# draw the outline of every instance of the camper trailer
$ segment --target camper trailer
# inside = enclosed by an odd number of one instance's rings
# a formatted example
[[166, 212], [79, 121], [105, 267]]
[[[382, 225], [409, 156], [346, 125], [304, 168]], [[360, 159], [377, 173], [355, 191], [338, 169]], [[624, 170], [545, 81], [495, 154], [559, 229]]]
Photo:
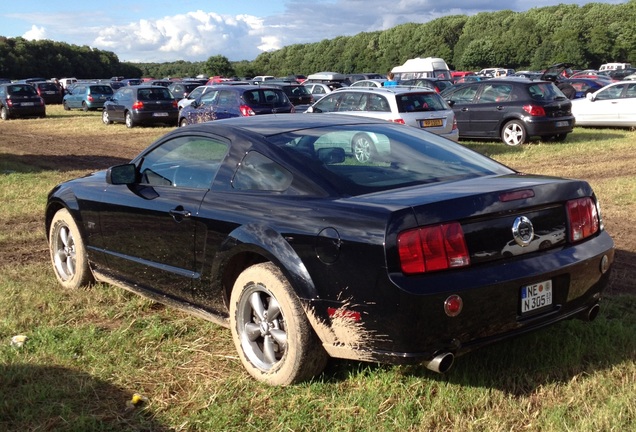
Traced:
[[451, 73], [449, 68], [444, 60], [440, 58], [429, 57], [423, 58], [419, 58], [408, 59], [403, 65], [394, 67], [391, 71], [394, 75], [394, 79], [398, 82], [402, 80], [422, 78], [428, 78], [451, 79]]

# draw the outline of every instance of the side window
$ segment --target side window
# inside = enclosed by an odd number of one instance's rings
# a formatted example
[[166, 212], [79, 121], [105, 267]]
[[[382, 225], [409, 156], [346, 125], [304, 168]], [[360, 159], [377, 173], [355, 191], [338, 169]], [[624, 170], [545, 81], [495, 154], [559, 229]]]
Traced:
[[627, 98], [636, 98], [636, 83], [632, 83], [627, 86], [627, 90], [625, 96]]
[[390, 106], [388, 102], [385, 97], [377, 94], [370, 94], [368, 98], [368, 102], [367, 109], [368, 111], [385, 112], [390, 112]]
[[499, 102], [509, 100], [512, 88], [510, 85], [494, 84], [484, 84], [482, 93], [479, 97], [478, 102], [483, 103]]
[[620, 98], [622, 92], [625, 87], [624, 85], [617, 85], [615, 86], [609, 87], [604, 90], [599, 92], [597, 95], [596, 99], [599, 100], [604, 100], [611, 99]]
[[237, 170], [232, 181], [232, 185], [234, 189], [243, 190], [253, 190], [283, 192], [290, 186], [293, 178], [291, 173], [282, 166], [263, 155], [255, 151], [251, 151], [244, 157]]
[[200, 104], [203, 105], [213, 105], [217, 98], [219, 93], [218, 91], [209, 91], [202, 95], [200, 99]]
[[145, 155], [139, 169], [141, 177], [139, 183], [153, 186], [162, 186], [204, 189], [208, 189], [228, 151], [227, 143], [206, 137], [196, 136], [188, 136], [186, 137], [178, 137], [165, 142]]
[[339, 99], [342, 94], [337, 92], [334, 94], [326, 96], [319, 101], [316, 107], [318, 112], [333, 112], [337, 110]]
[[450, 96], [450, 100], [457, 104], [463, 104], [472, 103], [473, 100], [477, 92], [478, 86], [470, 85], [466, 87], [458, 90], [451, 95]]
[[338, 111], [355, 111], [366, 110], [366, 99], [364, 93], [347, 92], [342, 96]]

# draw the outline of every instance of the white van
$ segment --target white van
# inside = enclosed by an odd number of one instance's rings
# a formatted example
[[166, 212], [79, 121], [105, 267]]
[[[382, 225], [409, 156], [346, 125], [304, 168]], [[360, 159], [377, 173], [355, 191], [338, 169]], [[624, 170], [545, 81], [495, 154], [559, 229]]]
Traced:
[[421, 58], [408, 59], [403, 65], [394, 67], [391, 71], [394, 75], [394, 80], [398, 81], [410, 79], [427, 78], [451, 79], [451, 73], [449, 67], [443, 59], [430, 57], [425, 58]]
[[625, 69], [630, 68], [632, 67], [630, 63], [608, 63], [600, 66], [599, 71], [605, 71], [621, 69]]

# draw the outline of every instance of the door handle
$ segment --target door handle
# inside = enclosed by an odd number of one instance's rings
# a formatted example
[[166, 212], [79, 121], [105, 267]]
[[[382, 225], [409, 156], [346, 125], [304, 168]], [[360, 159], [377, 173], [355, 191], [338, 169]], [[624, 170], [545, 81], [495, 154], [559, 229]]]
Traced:
[[176, 208], [169, 210], [169, 212], [175, 221], [175, 222], [179, 223], [180, 222], [184, 220], [182, 219], [190, 218], [192, 213], [188, 211], [183, 208], [183, 206], [177, 206]]

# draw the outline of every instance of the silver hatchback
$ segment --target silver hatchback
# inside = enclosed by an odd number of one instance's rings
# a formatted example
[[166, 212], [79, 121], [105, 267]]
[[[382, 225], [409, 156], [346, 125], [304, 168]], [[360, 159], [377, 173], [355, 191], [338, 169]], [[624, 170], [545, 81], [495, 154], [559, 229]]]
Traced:
[[459, 133], [454, 113], [450, 106], [434, 91], [425, 89], [412, 89], [396, 87], [390, 88], [353, 88], [349, 87], [334, 91], [311, 106], [306, 112], [313, 113], [320, 113], [331, 112], [376, 118], [424, 129], [431, 132], [457, 142], [459, 137]]

